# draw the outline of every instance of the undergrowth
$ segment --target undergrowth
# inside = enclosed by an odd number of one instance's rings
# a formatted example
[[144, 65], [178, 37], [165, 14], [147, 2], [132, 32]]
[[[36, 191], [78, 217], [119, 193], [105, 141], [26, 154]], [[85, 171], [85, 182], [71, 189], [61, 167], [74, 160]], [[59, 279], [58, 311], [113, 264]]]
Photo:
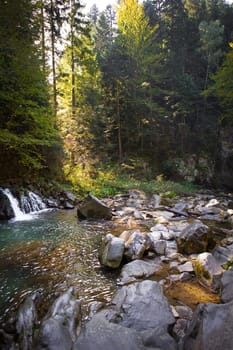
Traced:
[[162, 175], [156, 176], [155, 178], [151, 177], [150, 179], [146, 178], [141, 173], [141, 179], [137, 175], [137, 179], [133, 174], [128, 174], [118, 167], [114, 166], [109, 166], [104, 168], [100, 167], [84, 167], [77, 166], [72, 169], [72, 173], [66, 176], [73, 186], [73, 190], [78, 194], [82, 196], [91, 193], [99, 197], [109, 197], [119, 193], [126, 192], [131, 189], [139, 189], [147, 193], [156, 193], [169, 198], [173, 198], [180, 195], [190, 194], [199, 188], [196, 185], [186, 182], [179, 183], [164, 179]]

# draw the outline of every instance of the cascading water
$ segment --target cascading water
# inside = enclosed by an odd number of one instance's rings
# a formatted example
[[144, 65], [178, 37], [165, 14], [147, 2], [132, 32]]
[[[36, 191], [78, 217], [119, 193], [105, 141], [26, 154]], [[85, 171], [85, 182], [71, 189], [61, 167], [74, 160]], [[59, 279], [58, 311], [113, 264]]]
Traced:
[[21, 218], [22, 220], [25, 215], [24, 212], [20, 209], [18, 200], [14, 197], [9, 189], [1, 189], [1, 190], [8, 198], [11, 204], [11, 206], [14, 212], [15, 216], [15, 218], [20, 220]]
[[46, 209], [46, 205], [38, 195], [30, 191], [29, 191], [27, 196], [23, 195], [21, 197], [21, 201], [20, 199], [21, 205], [22, 210], [23, 208], [24, 213], [36, 212], [41, 210]]
[[1, 189], [1, 190], [8, 198], [11, 204], [11, 206], [14, 212], [15, 216], [14, 220], [27, 220], [31, 218], [31, 216], [27, 214], [37, 212], [41, 210], [46, 209], [46, 205], [38, 195], [30, 191], [28, 192], [28, 196], [27, 196], [23, 194], [21, 197], [20, 204], [17, 198], [15, 198], [9, 189]]

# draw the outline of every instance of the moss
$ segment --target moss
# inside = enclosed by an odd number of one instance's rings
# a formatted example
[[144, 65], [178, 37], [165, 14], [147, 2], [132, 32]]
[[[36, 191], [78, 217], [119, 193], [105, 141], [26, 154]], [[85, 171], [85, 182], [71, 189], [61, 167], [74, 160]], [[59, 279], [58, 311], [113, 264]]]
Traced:
[[198, 260], [193, 263], [195, 273], [197, 278], [201, 278], [202, 277], [208, 280], [212, 279], [211, 278], [211, 277], [208, 271], [206, 271], [202, 264], [201, 264]]

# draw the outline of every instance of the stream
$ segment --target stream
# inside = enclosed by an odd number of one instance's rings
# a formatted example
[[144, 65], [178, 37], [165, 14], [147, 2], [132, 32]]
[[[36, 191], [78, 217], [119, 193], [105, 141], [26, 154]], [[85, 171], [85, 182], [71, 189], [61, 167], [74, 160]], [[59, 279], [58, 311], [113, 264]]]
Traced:
[[66, 290], [69, 286], [73, 285], [78, 289], [79, 297], [82, 301], [85, 315], [85, 309], [91, 301], [98, 301], [109, 302], [115, 290], [115, 273], [106, 272], [101, 269], [98, 259], [98, 249], [102, 236], [109, 230], [102, 223], [88, 222], [78, 223], [75, 210], [61, 210], [57, 211], [48, 211], [27, 215], [19, 221], [12, 221], [0, 223], [0, 323], [20, 304], [27, 294], [39, 289], [42, 296], [42, 302], [39, 308], [39, 316], [43, 317], [51, 303], [59, 293]]

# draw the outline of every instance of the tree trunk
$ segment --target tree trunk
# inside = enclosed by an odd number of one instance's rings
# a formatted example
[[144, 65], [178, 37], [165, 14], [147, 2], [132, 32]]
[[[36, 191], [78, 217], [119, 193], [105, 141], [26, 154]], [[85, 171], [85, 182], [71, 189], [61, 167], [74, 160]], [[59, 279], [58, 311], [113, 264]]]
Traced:
[[116, 89], [116, 96], [117, 108], [117, 112], [118, 128], [118, 145], [119, 157], [119, 161], [123, 160], [122, 159], [122, 141], [121, 128], [121, 124], [120, 109], [119, 92], [119, 84], [117, 80]]
[[52, 64], [52, 73], [53, 91], [53, 110], [55, 118], [56, 118], [57, 114], [57, 97], [56, 78], [56, 72], [55, 53], [55, 29], [53, 16], [54, 6], [53, 0], [50, 0], [50, 28], [51, 34], [50, 32], [51, 38], [51, 46]]

